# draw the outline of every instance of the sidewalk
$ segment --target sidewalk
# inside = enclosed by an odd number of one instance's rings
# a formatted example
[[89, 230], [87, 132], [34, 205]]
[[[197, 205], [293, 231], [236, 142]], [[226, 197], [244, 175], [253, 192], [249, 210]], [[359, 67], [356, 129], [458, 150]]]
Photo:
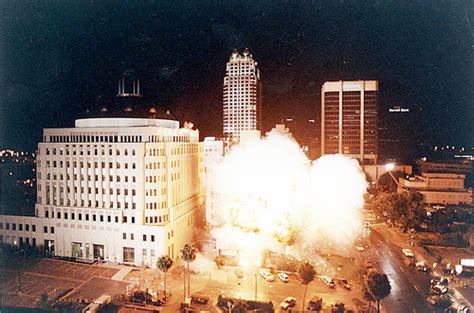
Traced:
[[126, 275], [131, 272], [133, 268], [131, 267], [127, 267], [123, 266], [125, 267], [121, 267], [119, 271], [114, 275], [111, 278], [111, 280], [119, 281], [123, 281]]

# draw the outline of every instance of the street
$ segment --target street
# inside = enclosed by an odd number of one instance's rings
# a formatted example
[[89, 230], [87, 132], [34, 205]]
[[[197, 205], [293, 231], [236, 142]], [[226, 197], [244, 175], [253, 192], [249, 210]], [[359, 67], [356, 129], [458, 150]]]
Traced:
[[386, 238], [376, 229], [372, 229], [368, 238], [370, 243], [369, 247], [363, 252], [358, 254], [358, 258], [362, 263], [365, 260], [371, 260], [376, 268], [388, 275], [392, 287], [390, 295], [382, 301], [387, 312], [435, 312], [432, 306], [426, 302], [429, 290], [430, 274], [417, 271], [413, 266], [408, 266], [409, 259], [402, 254], [400, 247], [396, 245]]

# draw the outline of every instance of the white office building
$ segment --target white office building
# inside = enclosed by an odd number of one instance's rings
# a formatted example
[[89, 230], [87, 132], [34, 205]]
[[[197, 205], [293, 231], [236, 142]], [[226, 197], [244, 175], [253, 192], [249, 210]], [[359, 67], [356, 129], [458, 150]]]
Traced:
[[[154, 266], [158, 257], [165, 254], [176, 260], [184, 244], [192, 242], [194, 226], [198, 221], [198, 216], [203, 213], [204, 195], [204, 154], [197, 130], [179, 127], [179, 121], [155, 118], [89, 118], [76, 120], [74, 128], [45, 129], [42, 142], [38, 143], [37, 170], [37, 194], [36, 217], [0, 215], [0, 240], [8, 244], [38, 246], [50, 255], [88, 260], [100, 259], [125, 264]], [[157, 113], [153, 107], [149, 113]]]
[[256, 62], [246, 48], [241, 56], [235, 49], [232, 53], [227, 64], [223, 87], [223, 135], [233, 141], [239, 141], [241, 131], [248, 130], [261, 130], [261, 90], [260, 73]]

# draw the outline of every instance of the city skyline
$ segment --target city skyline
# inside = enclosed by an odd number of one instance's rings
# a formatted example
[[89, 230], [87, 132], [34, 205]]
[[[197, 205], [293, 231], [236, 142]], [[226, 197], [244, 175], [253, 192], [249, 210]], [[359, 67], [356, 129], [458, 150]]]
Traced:
[[[263, 130], [269, 130], [284, 117], [291, 116], [296, 119], [320, 117], [320, 87], [324, 81], [334, 80], [375, 79], [380, 81], [380, 104], [383, 109], [396, 104], [412, 106], [423, 111], [420, 118], [423, 140], [429, 144], [472, 145], [472, 41], [470, 23], [473, 13], [472, 8], [462, 3], [439, 3], [435, 4], [386, 2], [382, 4], [375, 2], [359, 5], [304, 3], [283, 3], [271, 6], [224, 3], [218, 5], [204, 2], [199, 5], [143, 4], [97, 4], [84, 6], [48, 4], [4, 4], [6, 14], [3, 20], [5, 49], [2, 55], [3, 82], [0, 147], [33, 149], [39, 139], [42, 128], [71, 126], [74, 120], [88, 109], [98, 109], [101, 103], [116, 94], [117, 81], [125, 70], [135, 69], [140, 81], [141, 92], [181, 120], [191, 120], [204, 136], [220, 135], [222, 128], [222, 82], [226, 60], [233, 49], [250, 48], [266, 78], [263, 85]], [[112, 9], [116, 14], [106, 15]]]

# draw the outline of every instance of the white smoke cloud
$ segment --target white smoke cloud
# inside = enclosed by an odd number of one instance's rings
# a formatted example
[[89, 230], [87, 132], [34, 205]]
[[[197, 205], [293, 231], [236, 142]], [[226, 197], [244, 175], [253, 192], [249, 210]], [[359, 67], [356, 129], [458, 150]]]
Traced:
[[195, 258], [189, 265], [190, 270], [194, 272], [204, 273], [208, 273], [213, 271], [216, 267], [216, 266], [215, 262], [214, 262], [201, 254], [202, 253], [197, 253]]
[[303, 248], [326, 243], [341, 246], [352, 243], [361, 231], [362, 225], [360, 211], [367, 185], [365, 177], [356, 161], [340, 155], [330, 155], [324, 156], [311, 164], [296, 142], [287, 135], [274, 131], [262, 139], [256, 138], [234, 147], [221, 163], [214, 166], [210, 176], [209, 188], [213, 191], [217, 209], [213, 213], [221, 223], [212, 233], [220, 246], [232, 250], [238, 250], [242, 265], [258, 265], [263, 249], [268, 249], [281, 252], [288, 251], [295, 255], [305, 255]]

